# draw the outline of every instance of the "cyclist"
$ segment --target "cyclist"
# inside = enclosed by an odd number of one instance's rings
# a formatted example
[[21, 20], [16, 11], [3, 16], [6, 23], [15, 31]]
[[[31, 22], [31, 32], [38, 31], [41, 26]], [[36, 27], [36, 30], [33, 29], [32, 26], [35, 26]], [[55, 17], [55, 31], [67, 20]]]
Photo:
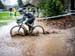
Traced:
[[[32, 24], [33, 26], [35, 18], [34, 15], [33, 15], [30, 13], [28, 13], [24, 12], [23, 8], [19, 8], [18, 10], [21, 15], [23, 15], [23, 19], [22, 17], [23, 21], [26, 21], [25, 24], [28, 25], [30, 31], [32, 26], [31, 26]], [[27, 21], [26, 19], [27, 17]]]

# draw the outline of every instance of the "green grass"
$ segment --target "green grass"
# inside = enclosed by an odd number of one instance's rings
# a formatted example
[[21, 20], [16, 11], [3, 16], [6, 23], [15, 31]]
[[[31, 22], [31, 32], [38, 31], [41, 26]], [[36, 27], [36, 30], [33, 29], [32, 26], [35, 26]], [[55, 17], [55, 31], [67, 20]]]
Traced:
[[1, 26], [2, 26], [7, 24], [8, 23], [4, 21], [7, 20], [13, 20], [17, 18], [15, 18], [11, 16], [10, 17], [9, 11], [2, 11], [4, 12], [0, 12], [0, 21], [2, 20], [4, 22], [0, 22], [0, 27]]
[[[0, 20], [10, 20], [13, 19], [10, 15], [8, 11], [3, 11], [5, 12], [0, 12]], [[12, 19], [10, 19], [10, 18], [11, 18]]]
[[[10, 16], [10, 15], [9, 11], [2, 11], [4, 12], [0, 12], [0, 20], [2, 20], [4, 22], [0, 22], [0, 26], [6, 25], [8, 23], [6, 22], [5, 21], [6, 20], [15, 20], [16, 19], [14, 15]], [[19, 12], [16, 12], [16, 16], [19, 16], [20, 15]]]
[[15, 18], [8, 16], [6, 17], [0, 17], [0, 20], [14, 20]]
[[4, 12], [0, 12], [0, 17], [7, 16], [11, 15], [8, 13], [10, 12], [5, 11]]
[[[0, 20], [9, 20], [16, 19], [13, 17], [14, 15], [13, 13], [11, 17], [9, 11], [3, 11], [5, 12], [0, 12]], [[19, 16], [20, 15], [19, 12], [16, 12], [16, 16]]]
[[0, 22], [0, 26], [6, 25], [8, 23], [6, 22]]
[[15, 15], [20, 16], [20, 13], [18, 12], [15, 13], [17, 14]]

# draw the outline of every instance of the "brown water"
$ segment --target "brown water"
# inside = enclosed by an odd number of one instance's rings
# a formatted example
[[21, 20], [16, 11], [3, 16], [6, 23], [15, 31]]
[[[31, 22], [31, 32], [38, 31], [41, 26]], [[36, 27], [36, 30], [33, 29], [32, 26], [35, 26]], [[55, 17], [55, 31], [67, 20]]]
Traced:
[[[46, 30], [51, 31], [49, 32], [55, 31], [55, 33], [45, 34], [46, 35], [40, 34], [38, 35], [40, 36], [28, 36], [22, 37], [24, 36], [19, 36], [11, 37], [9, 33], [11, 28], [12, 27], [16, 24], [13, 22], [11, 23], [9, 23], [9, 25], [4, 26], [0, 28], [0, 56], [75, 56], [74, 51], [75, 51], [74, 46], [74, 41], [71, 41], [73, 37], [74, 39], [75, 35], [74, 37], [75, 30], [74, 32], [75, 28], [73, 28], [65, 30], [61, 30], [53, 28], [48, 27], [50, 26], [45, 27]], [[69, 39], [71, 40], [68, 40]]]

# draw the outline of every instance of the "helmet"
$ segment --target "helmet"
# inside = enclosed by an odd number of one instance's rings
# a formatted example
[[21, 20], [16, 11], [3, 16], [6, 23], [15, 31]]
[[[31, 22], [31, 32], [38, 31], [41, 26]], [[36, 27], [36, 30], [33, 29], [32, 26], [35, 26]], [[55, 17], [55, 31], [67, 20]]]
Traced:
[[23, 8], [19, 8], [18, 11], [20, 14], [23, 14]]

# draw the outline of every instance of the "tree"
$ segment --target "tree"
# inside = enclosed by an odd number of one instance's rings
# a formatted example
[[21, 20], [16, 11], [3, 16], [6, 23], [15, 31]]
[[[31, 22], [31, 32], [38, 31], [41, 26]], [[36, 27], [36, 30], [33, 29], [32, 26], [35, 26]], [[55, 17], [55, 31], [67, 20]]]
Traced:
[[38, 3], [38, 7], [42, 10], [43, 15], [48, 16], [54, 16], [59, 15], [64, 13], [64, 7], [61, 2], [60, 0], [40, 0], [39, 5]]
[[75, 10], [75, 4], [74, 6], [75, 0], [71, 0], [71, 10]]
[[1, 1], [1, 0], [0, 1], [0, 9], [4, 9], [5, 8]]
[[18, 4], [20, 8], [21, 6], [22, 8], [23, 4], [22, 0], [18, 0]]

